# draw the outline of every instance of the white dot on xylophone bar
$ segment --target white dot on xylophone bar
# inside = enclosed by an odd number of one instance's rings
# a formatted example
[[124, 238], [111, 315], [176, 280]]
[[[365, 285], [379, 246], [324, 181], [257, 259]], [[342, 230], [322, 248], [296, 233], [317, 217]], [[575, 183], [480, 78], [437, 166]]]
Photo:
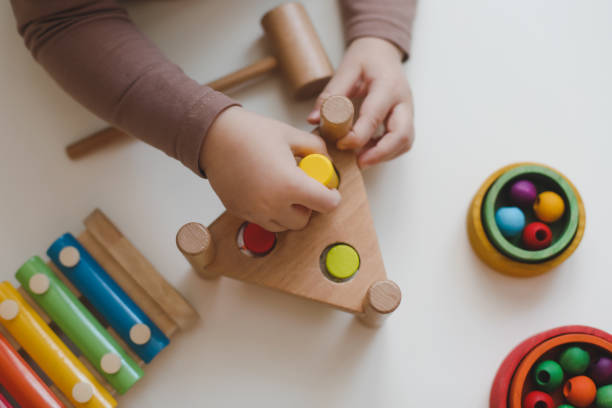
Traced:
[[17, 302], [10, 299], [8, 299], [0, 303], [0, 317], [5, 320], [12, 320], [18, 315], [19, 311], [19, 306]]
[[120, 357], [115, 353], [109, 352], [102, 357], [100, 363], [101, 368], [105, 373], [110, 374], [114, 374], [118, 372], [121, 368], [122, 364]]
[[71, 268], [75, 266], [79, 263], [80, 259], [80, 254], [77, 248], [71, 246], [67, 246], [60, 251], [59, 256], [59, 260], [62, 265], [66, 267]]
[[75, 384], [72, 390], [72, 395], [75, 401], [79, 403], [86, 403], [92, 399], [93, 393], [93, 388], [90, 383], [80, 382]]
[[151, 330], [146, 324], [138, 323], [131, 327], [129, 334], [130, 338], [132, 342], [138, 345], [142, 345], [147, 343], [151, 337]]
[[41, 273], [37, 273], [31, 277], [28, 283], [29, 288], [34, 294], [41, 295], [47, 292], [49, 288], [50, 284], [50, 280], [46, 275]]

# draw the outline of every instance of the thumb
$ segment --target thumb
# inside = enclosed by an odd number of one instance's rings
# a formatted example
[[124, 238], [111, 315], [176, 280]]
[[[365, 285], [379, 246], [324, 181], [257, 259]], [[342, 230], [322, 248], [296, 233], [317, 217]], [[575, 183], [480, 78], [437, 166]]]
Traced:
[[309, 176], [300, 169], [296, 167], [295, 180], [297, 187], [291, 197], [295, 204], [301, 205], [318, 212], [323, 213], [328, 213], [335, 209], [339, 204], [341, 199], [340, 193], [335, 189], [330, 189]]
[[341, 66], [318, 97], [316, 101], [313, 109], [307, 118], [308, 122], [314, 125], [318, 124], [320, 120], [320, 109], [325, 99], [333, 95], [349, 96], [359, 79], [361, 75], [360, 67], [357, 65], [343, 67]]
[[288, 134], [287, 139], [294, 156], [303, 157], [313, 153], [318, 153], [328, 155], [328, 154], [325, 142], [319, 135], [297, 130]]

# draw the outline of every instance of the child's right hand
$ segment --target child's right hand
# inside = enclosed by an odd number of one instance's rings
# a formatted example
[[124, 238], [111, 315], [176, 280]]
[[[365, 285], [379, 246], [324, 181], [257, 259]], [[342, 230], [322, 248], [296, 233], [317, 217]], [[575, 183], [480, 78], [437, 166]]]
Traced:
[[294, 156], [302, 157], [312, 153], [327, 154], [324, 141], [318, 136], [294, 128], [283, 123], [254, 114], [239, 107], [230, 107], [219, 115], [209, 130], [200, 153], [200, 166], [205, 172], [213, 188], [229, 212], [248, 221], [255, 223], [270, 231], [296, 230], [304, 228], [307, 224], [312, 211], [326, 213], [331, 211], [340, 203], [340, 193], [336, 190], [331, 190], [305, 174], [296, 164]]

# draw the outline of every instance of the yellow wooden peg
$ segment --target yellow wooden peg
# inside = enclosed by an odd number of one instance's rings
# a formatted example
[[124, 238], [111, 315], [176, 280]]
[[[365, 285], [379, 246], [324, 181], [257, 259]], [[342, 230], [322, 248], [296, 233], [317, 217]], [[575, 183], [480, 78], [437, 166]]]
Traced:
[[299, 166], [303, 171], [311, 177], [320, 182], [329, 188], [337, 188], [339, 184], [339, 180], [338, 175], [330, 159], [322, 154], [314, 153], [316, 154], [311, 154], [305, 157], [300, 161]]

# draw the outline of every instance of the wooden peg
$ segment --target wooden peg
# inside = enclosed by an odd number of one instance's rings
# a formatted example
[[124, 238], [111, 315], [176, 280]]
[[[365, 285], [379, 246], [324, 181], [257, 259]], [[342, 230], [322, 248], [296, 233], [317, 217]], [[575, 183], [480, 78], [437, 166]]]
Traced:
[[194, 268], [199, 275], [207, 279], [211, 279], [220, 276], [220, 271], [212, 272], [205, 268], [214, 261], [216, 251], [214, 242], [208, 229], [199, 223], [191, 222], [181, 227], [176, 236], [176, 242], [177, 246], [181, 252]]
[[399, 305], [401, 301], [401, 291], [399, 287], [395, 282], [388, 280], [374, 282], [370, 287], [364, 299], [363, 312], [359, 317], [364, 324], [373, 327], [377, 327], [381, 326], [387, 316], [391, 314]]
[[328, 98], [324, 101], [321, 107], [320, 133], [327, 141], [334, 142], [343, 137], [351, 130], [353, 124], [354, 112], [354, 106], [350, 99], [344, 96], [336, 95]]

